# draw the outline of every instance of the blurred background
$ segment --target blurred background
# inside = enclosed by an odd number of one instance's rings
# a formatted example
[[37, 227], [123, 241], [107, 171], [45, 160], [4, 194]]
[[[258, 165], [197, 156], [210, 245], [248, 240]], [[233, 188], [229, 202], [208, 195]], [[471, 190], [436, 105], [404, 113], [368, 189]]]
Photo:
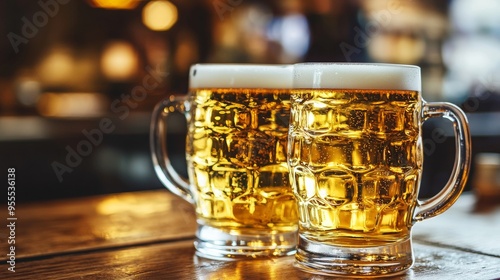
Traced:
[[[376, 62], [414, 64], [422, 68], [424, 98], [428, 101], [446, 101], [455, 103], [467, 112], [473, 135], [473, 154], [500, 152], [500, 2], [493, 0], [440, 0], [283, 0], [279, 1], [247, 0], [121, 0], [8, 0], [0, 2], [0, 164], [5, 175], [8, 167], [16, 167], [16, 201], [48, 200], [69, 197], [163, 188], [153, 171], [149, 150], [149, 129], [150, 115], [155, 103], [168, 96], [186, 94], [189, 65], [196, 63], [286, 63], [322, 61], [327, 62]], [[450, 123], [431, 120], [424, 125], [425, 168], [420, 196], [430, 196], [447, 181], [453, 161], [454, 145]], [[178, 169], [185, 174], [183, 118], [172, 120], [171, 149]], [[468, 190], [474, 187], [469, 179]]]

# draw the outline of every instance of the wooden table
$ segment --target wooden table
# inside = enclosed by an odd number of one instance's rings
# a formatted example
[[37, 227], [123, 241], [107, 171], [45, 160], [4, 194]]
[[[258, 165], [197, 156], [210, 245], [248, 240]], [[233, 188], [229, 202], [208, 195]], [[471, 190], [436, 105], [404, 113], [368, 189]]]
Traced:
[[[11, 232], [4, 225], [0, 229], [0, 279], [222, 279], [331, 279], [323, 276], [317, 276], [300, 271], [293, 266], [294, 257], [228, 262], [209, 260], [195, 256], [192, 244], [195, 230], [195, 220], [192, 207], [166, 190], [150, 191], [20, 205], [16, 206], [15, 237], [15, 272], [9, 272], [7, 263], [9, 250], [6, 240]], [[406, 274], [390, 279], [494, 279], [500, 277], [500, 206], [476, 210], [474, 195], [464, 193], [457, 203], [444, 215], [416, 224], [413, 231], [414, 251], [416, 259], [415, 265]]]

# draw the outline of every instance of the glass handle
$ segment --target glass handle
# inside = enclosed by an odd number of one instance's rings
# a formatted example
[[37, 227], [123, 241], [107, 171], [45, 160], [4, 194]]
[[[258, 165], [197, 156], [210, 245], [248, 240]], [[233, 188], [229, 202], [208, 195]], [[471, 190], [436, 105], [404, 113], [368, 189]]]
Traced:
[[156, 105], [152, 115], [150, 131], [150, 146], [153, 163], [156, 174], [164, 186], [172, 192], [189, 202], [193, 204], [194, 200], [190, 190], [189, 180], [178, 174], [171, 164], [167, 150], [167, 119], [169, 114], [176, 111], [184, 114], [186, 111], [186, 101], [184, 97], [177, 97], [171, 96], [171, 98], [166, 99]]
[[462, 110], [454, 104], [443, 102], [424, 103], [422, 112], [424, 121], [430, 118], [441, 117], [445, 118], [451, 121], [453, 125], [455, 137], [456, 152], [454, 164], [450, 178], [443, 189], [433, 197], [423, 201], [418, 201], [417, 211], [414, 218], [415, 222], [436, 216], [442, 213], [452, 206], [461, 194], [466, 183], [470, 168], [471, 158], [471, 140], [467, 118]]

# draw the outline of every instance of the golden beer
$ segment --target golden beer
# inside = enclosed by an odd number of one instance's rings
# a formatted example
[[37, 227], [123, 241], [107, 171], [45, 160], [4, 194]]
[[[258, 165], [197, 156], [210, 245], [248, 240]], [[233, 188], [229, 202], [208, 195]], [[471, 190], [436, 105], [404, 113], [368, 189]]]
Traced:
[[[427, 103], [421, 98], [421, 76], [419, 67], [407, 65], [340, 63], [300, 63], [294, 65], [293, 86], [291, 97], [291, 119], [287, 152], [292, 188], [298, 201], [299, 219], [299, 238], [296, 256], [297, 266], [309, 272], [329, 275], [374, 276], [398, 274], [410, 268], [414, 261], [411, 239], [411, 228], [417, 222], [441, 214], [454, 203], [462, 191], [466, 181], [470, 163], [470, 136], [465, 115], [459, 108], [452, 104], [443, 102]], [[438, 194], [427, 200], [419, 201], [417, 196], [421, 177], [423, 158], [421, 129], [426, 118], [444, 117], [454, 123], [456, 158], [450, 180]]]
[[291, 174], [299, 203], [300, 217], [300, 231], [303, 236], [331, 244], [350, 246], [375, 246], [408, 238], [413, 220], [413, 213], [421, 171], [422, 155], [418, 117], [421, 107], [418, 91], [404, 90], [358, 90], [352, 89], [342, 90], [316, 89], [314, 90], [295, 90], [292, 95], [295, 100], [290, 135], [291, 152], [290, 156]]
[[[190, 67], [188, 96], [172, 96], [159, 103], [153, 112], [151, 130], [151, 151], [156, 174], [165, 187], [194, 206], [197, 216], [197, 229], [194, 244], [198, 256], [220, 260], [267, 258], [295, 254], [298, 237], [298, 216], [297, 205], [290, 184], [287, 160], [287, 145], [291, 103], [290, 92], [292, 87], [293, 65], [225, 64], [197, 64]], [[183, 113], [187, 121], [186, 152], [188, 179], [181, 176], [172, 166], [167, 150], [168, 118], [172, 112]]]
[[187, 141], [187, 157], [190, 177], [193, 182], [196, 210], [199, 222], [228, 232], [233, 231], [271, 230], [277, 232], [296, 231], [298, 219], [296, 203], [289, 182], [289, 175], [286, 159], [287, 138], [290, 113], [290, 91], [278, 89], [196, 89], [191, 92], [192, 106]]

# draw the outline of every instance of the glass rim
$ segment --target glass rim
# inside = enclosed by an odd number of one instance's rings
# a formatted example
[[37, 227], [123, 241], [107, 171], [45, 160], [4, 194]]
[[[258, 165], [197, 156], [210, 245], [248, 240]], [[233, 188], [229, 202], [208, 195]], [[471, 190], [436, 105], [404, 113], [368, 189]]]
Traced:
[[357, 66], [364, 67], [375, 66], [393, 68], [391, 67], [398, 68], [405, 68], [420, 69], [420, 67], [416, 65], [405, 64], [391, 63], [387, 63], [367, 62], [302, 62], [293, 64], [296, 68], [296, 66], [307, 66], [309, 65], [314, 66], [312, 65], [321, 66], [342, 66], [340, 65], [349, 66]]

